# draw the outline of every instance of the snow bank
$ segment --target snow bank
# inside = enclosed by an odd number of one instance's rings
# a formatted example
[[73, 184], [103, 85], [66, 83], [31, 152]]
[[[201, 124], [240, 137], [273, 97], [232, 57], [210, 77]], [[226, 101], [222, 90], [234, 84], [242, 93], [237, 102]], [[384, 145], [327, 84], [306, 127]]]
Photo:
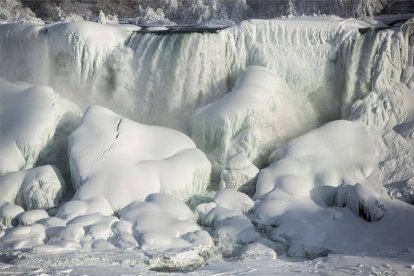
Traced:
[[72, 180], [76, 193], [75, 198], [83, 200], [99, 196], [103, 197], [110, 203], [114, 210], [120, 210], [134, 200], [144, 200], [149, 194], [161, 192], [173, 194], [184, 200], [201, 193], [206, 190], [209, 181], [211, 166], [204, 154], [196, 148], [190, 138], [174, 130], [155, 126], [142, 125], [112, 112], [102, 107], [92, 106], [86, 111], [81, 125], [69, 138], [69, 146]]
[[49, 209], [58, 207], [62, 199], [66, 186], [64, 181], [60, 173], [56, 167], [47, 165], [24, 171], [9, 173], [1, 177], [0, 178], [0, 201], [13, 203], [22, 207], [26, 210], [39, 209]]
[[12, 83], [0, 78], [0, 150], [1, 154], [0, 159], [0, 176], [8, 172], [12, 172], [31, 168], [36, 164], [54, 164], [64, 173], [66, 172], [67, 156], [67, 136], [78, 124], [80, 112], [76, 106], [62, 98], [49, 87], [45, 86], [35, 86], [25, 83]]

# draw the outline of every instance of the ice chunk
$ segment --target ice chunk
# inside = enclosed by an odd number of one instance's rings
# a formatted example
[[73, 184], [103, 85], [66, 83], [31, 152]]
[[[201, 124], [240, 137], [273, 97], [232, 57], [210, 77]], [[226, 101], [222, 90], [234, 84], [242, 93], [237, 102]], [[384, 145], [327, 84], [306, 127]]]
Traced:
[[48, 166], [37, 167], [29, 170], [17, 172], [9, 173], [0, 178], [0, 201], [5, 201], [13, 203], [23, 207], [25, 210], [38, 209], [48, 209], [57, 207], [60, 203], [66, 188], [65, 183], [56, 167], [47, 165]]
[[138, 243], [132, 235], [132, 228], [133, 224], [125, 220], [122, 219], [117, 222], [115, 222], [112, 228], [113, 234], [113, 235], [110, 239], [111, 243], [115, 246], [119, 248], [125, 249], [129, 249], [134, 248], [138, 246]]
[[375, 127], [379, 129], [389, 130], [396, 125], [406, 122], [408, 119], [412, 119], [414, 114], [414, 109], [410, 104], [413, 100], [412, 92], [404, 85], [400, 84], [389, 87], [384, 87], [379, 91], [374, 91], [370, 93], [364, 98], [355, 102], [351, 107], [350, 116], [350, 120], [359, 120], [370, 127]]
[[186, 248], [179, 250], [169, 250], [158, 253], [151, 256], [148, 262], [152, 270], [161, 271], [168, 271], [180, 269], [189, 269], [198, 267], [204, 264], [205, 261], [199, 252], [199, 248]]
[[149, 194], [161, 192], [169, 193], [185, 200], [195, 194], [199, 194], [206, 190], [209, 180], [211, 168], [210, 163], [203, 153], [195, 147], [190, 138], [174, 130], [161, 127], [143, 125], [116, 114], [102, 107], [92, 106], [86, 112], [81, 125], [76, 131], [71, 134], [69, 147], [70, 153], [72, 181], [77, 192], [75, 198], [82, 200], [98, 196], [102, 196], [110, 203], [114, 210], [121, 209], [134, 200], [144, 200]]
[[43, 226], [39, 224], [33, 224], [29, 226], [24, 226], [8, 229], [7, 229], [5, 234], [0, 239], [0, 249], [28, 249], [38, 245], [41, 245], [46, 237], [45, 230]]
[[341, 207], [347, 207], [353, 211], [357, 215], [361, 216], [368, 221], [378, 221], [383, 217], [384, 213], [384, 208], [380, 202], [379, 197], [376, 193], [365, 186], [358, 183], [355, 185], [342, 185], [338, 187], [338, 191], [335, 200], [334, 205]]
[[175, 217], [180, 220], [186, 220], [190, 219], [190, 220], [194, 219], [194, 215], [193, 213], [185, 203], [179, 200], [173, 196], [169, 194], [163, 193], [156, 193], [158, 194], [153, 194], [149, 195], [146, 199], [147, 202], [152, 202], [156, 204], [162, 208], [165, 212]]
[[[298, 135], [315, 125], [317, 121], [316, 113], [308, 101], [291, 90], [284, 80], [266, 68], [258, 66], [250, 66], [239, 78], [232, 91], [219, 100], [197, 110], [193, 124], [193, 137], [195, 142], [203, 151], [208, 153], [215, 170], [219, 173], [223, 170], [229, 157], [237, 153], [244, 152], [251, 162], [260, 167], [266, 164], [270, 152], [283, 145], [286, 140]], [[241, 182], [238, 186], [245, 184]]]
[[229, 158], [227, 162], [226, 167], [221, 174], [221, 181], [220, 186], [223, 188], [227, 188], [240, 191], [248, 194], [253, 195], [255, 191], [255, 187], [259, 170], [247, 157], [244, 152], [240, 152], [235, 155]]
[[88, 200], [72, 200], [68, 202], [61, 206], [56, 214], [56, 217], [61, 218], [66, 221], [70, 220], [77, 217], [89, 214], [93, 214], [97, 213], [105, 216], [109, 216], [114, 213], [111, 207], [105, 199], [101, 198], [93, 198]]
[[241, 253], [241, 257], [244, 259], [248, 258], [249, 259], [264, 259], [262, 258], [269, 259], [273, 259], [273, 260], [277, 258], [277, 255], [275, 251], [271, 248], [267, 246], [260, 243], [255, 242], [247, 245], [244, 247]]
[[54, 92], [54, 90], [46, 86], [35, 86], [25, 83], [12, 83], [0, 78], [0, 152], [2, 153], [0, 157], [0, 176], [8, 172], [12, 172], [31, 168], [36, 164], [51, 164], [55, 165], [64, 173], [66, 172], [67, 158], [67, 135], [79, 124], [80, 113], [79, 109], [73, 104], [67, 101]]
[[35, 223], [40, 220], [44, 219], [49, 218], [49, 217], [48, 213], [44, 210], [40, 209], [37, 209], [33, 210], [27, 211], [19, 215], [19, 224], [23, 226], [27, 226]]
[[7, 202], [3, 202], [1, 203], [0, 204], [0, 230], [2, 230], [16, 225], [18, 220], [18, 215], [24, 212], [24, 209], [20, 206]]
[[159, 250], [176, 249], [194, 247], [198, 247], [202, 250], [206, 250], [214, 244], [207, 232], [201, 230], [199, 226], [195, 223], [194, 218], [187, 208], [184, 203], [180, 203], [177, 199], [169, 195], [159, 194], [155, 194], [146, 199], [150, 202], [134, 201], [120, 211], [121, 222], [119, 222], [115, 229], [117, 236], [113, 241], [119, 246], [130, 246], [134, 243], [129, 242], [131, 235], [140, 242], [143, 249], [147, 250], [154, 249]]
[[227, 189], [222, 189], [217, 192], [217, 193], [215, 197], [215, 202], [216, 202], [218, 206], [222, 207], [238, 212], [245, 213], [251, 209], [254, 205], [254, 204], [253, 200], [249, 198], [246, 194], [238, 192], [233, 190]]

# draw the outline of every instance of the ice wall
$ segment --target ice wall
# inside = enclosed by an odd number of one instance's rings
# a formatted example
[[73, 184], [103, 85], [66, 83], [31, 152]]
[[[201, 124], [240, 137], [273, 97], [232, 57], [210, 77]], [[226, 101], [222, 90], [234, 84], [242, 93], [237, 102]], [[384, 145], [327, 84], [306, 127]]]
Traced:
[[[237, 78], [248, 65], [259, 65], [270, 69], [285, 80], [293, 92], [308, 98], [319, 112], [320, 121], [325, 122], [346, 115], [353, 101], [363, 97], [380, 83], [390, 82], [399, 79], [405, 63], [406, 39], [399, 30], [375, 31], [360, 35], [358, 28], [369, 25], [358, 21], [347, 21], [334, 17], [267, 20], [249, 20], [215, 34], [190, 33], [166, 35], [136, 33], [137, 27], [122, 25], [102, 25], [95, 23], [63, 23], [50, 26], [27, 24], [0, 24], [0, 76], [12, 81], [22, 80], [37, 84], [48, 84], [83, 108], [91, 104], [100, 104], [142, 123], [156, 124], [176, 128], [190, 134], [189, 122], [194, 110], [219, 98], [232, 89]], [[367, 73], [360, 73], [368, 65]]]

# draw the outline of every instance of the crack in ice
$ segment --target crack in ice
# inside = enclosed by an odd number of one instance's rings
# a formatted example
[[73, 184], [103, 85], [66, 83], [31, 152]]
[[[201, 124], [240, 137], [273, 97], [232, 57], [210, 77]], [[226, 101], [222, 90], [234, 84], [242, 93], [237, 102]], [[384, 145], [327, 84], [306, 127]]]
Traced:
[[112, 139], [112, 142], [108, 148], [102, 152], [102, 153], [99, 157], [94, 163], [92, 167], [95, 167], [96, 163], [103, 158], [106, 153], [110, 151], [118, 138], [119, 138], [120, 134], [120, 126], [124, 118], [122, 117], [121, 117], [118, 122], [116, 128], [116, 135], [114, 139]]

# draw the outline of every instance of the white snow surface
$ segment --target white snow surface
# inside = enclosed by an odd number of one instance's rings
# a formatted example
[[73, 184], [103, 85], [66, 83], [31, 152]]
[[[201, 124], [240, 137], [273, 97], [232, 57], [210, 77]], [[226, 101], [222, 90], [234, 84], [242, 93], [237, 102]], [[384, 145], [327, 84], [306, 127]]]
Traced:
[[28, 170], [17, 172], [8, 173], [0, 178], [0, 202], [9, 202], [21, 206], [26, 210], [39, 209], [49, 209], [58, 207], [66, 189], [66, 185], [58, 169], [53, 166], [47, 165]]
[[276, 161], [260, 173], [256, 190], [256, 198], [274, 198], [290, 196], [296, 198], [306, 198], [310, 196], [309, 192], [313, 189], [322, 186], [328, 186], [337, 187], [342, 184], [353, 185], [364, 181], [374, 172], [380, 160], [380, 137], [363, 124], [359, 122], [341, 120], [331, 122], [291, 141], [280, 151], [276, 152], [272, 157]]
[[[365, 28], [381, 26], [376, 22], [369, 23], [351, 19], [307, 17], [246, 21], [215, 34], [144, 34], [129, 26], [89, 23], [64, 23], [52, 25], [18, 24], [0, 24], [0, 76], [8, 78], [0, 80], [0, 162], [3, 176], [0, 181], [0, 269], [6, 273], [143, 274], [151, 271], [186, 271], [195, 274], [324, 274], [413, 274], [414, 222], [410, 220], [414, 212], [414, 167], [413, 79], [412, 22], [400, 27], [372, 30]], [[49, 86], [86, 109], [82, 122], [69, 138], [71, 181], [77, 194], [55, 210], [45, 211], [58, 203], [60, 178], [53, 167], [40, 165], [48, 164], [60, 166], [67, 161], [65, 143], [51, 147], [62, 114], [73, 107], [48, 87], [8, 82], [19, 80]], [[27, 142], [31, 158], [17, 158], [17, 150], [8, 155], [10, 145], [19, 145], [21, 139]], [[51, 189], [37, 178], [40, 174], [53, 172]], [[209, 192], [206, 187], [220, 180], [222, 190]], [[73, 129], [67, 128], [57, 136], [63, 142]], [[185, 135], [167, 127], [173, 127], [193, 136], [195, 142]], [[26, 179], [32, 183], [28, 192], [23, 192]], [[61, 100], [67, 108], [58, 108]], [[58, 99], [50, 106], [49, 98]]]
[[[317, 112], [312, 106], [307, 98], [291, 91], [285, 81], [266, 68], [257, 66], [250, 66], [238, 79], [233, 90], [220, 99], [196, 111], [193, 123], [193, 138], [203, 151], [209, 154], [216, 171], [221, 172], [232, 157], [240, 153], [244, 154], [256, 165], [260, 167], [267, 163], [267, 159], [272, 150], [279, 148], [289, 139], [302, 133], [318, 124]], [[247, 183], [241, 183], [236, 186], [241, 186]]]
[[76, 191], [75, 199], [83, 200], [99, 196], [105, 198], [115, 210], [121, 209], [135, 200], [143, 200], [150, 194], [160, 192], [170, 193], [177, 196], [183, 200], [189, 199], [192, 195], [200, 194], [205, 191], [209, 183], [211, 164], [202, 152], [198, 150], [192, 140], [180, 132], [166, 128], [140, 124], [102, 107], [92, 106], [85, 113], [80, 127], [72, 133], [69, 139], [69, 145], [72, 182]]
[[51, 88], [46, 86], [35, 86], [22, 82], [12, 83], [0, 77], [0, 176], [8, 173], [31, 168], [37, 164], [53, 164], [57, 166], [64, 172], [66, 172], [67, 159], [66, 147], [67, 149], [67, 135], [76, 127], [79, 122], [80, 112], [77, 107], [60, 96]]

